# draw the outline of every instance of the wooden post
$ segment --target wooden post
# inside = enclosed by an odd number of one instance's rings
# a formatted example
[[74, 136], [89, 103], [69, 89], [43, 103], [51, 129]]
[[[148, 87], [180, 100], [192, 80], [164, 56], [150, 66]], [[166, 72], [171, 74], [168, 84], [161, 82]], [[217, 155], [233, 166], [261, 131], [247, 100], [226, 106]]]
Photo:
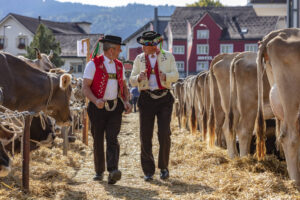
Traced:
[[62, 126], [61, 132], [63, 136], [63, 155], [66, 156], [67, 156], [68, 148], [68, 144], [69, 146], [68, 141], [69, 143], [68, 139], [70, 138], [68, 138], [70, 127], [64, 126], [63, 128]]
[[30, 129], [32, 118], [31, 114], [25, 117], [25, 126], [23, 138], [23, 154], [22, 175], [22, 189], [26, 194], [29, 190], [29, 169], [30, 151]]
[[[82, 139], [84, 144], [88, 145], [88, 135], [89, 127], [89, 123], [88, 123], [89, 121], [87, 113], [87, 109], [85, 108], [83, 112], [83, 126]], [[83, 40], [82, 39], [82, 43], [83, 45], [85, 41], [87, 44], [87, 48], [86, 63], [88, 63], [90, 59], [89, 54], [90, 56], [90, 39], [88, 38]], [[86, 97], [85, 100], [85, 104], [87, 108], [88, 103], [88, 99]]]

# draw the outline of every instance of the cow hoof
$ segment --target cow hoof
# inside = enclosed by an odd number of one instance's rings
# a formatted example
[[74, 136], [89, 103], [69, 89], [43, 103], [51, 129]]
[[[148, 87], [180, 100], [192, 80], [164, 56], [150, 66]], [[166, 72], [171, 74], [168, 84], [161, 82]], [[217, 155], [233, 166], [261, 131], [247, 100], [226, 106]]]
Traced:
[[70, 143], [74, 143], [76, 140], [76, 136], [68, 136], [68, 140]]

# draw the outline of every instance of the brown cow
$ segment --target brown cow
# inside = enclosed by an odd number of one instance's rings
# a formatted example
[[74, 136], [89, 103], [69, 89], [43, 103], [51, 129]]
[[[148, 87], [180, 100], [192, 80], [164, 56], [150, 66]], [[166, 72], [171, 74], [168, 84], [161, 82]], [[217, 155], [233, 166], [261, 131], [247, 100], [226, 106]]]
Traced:
[[71, 88], [70, 84], [71, 80], [71, 75], [63, 73], [55, 74], [49, 74], [32, 67], [20, 59], [8, 53], [0, 53], [0, 61], [1, 65], [0, 70], [0, 87], [2, 88], [4, 96], [2, 105], [12, 110], [24, 111], [26, 110], [36, 112], [43, 110], [56, 120], [59, 123], [69, 122], [71, 118], [70, 116], [69, 103], [71, 92]]
[[224, 122], [225, 116], [225, 114], [222, 108], [221, 103], [221, 99], [216, 79], [213, 72], [215, 64], [221, 61], [222, 63], [222, 59], [228, 54], [220, 54], [216, 56], [215, 56], [212, 61], [210, 65], [210, 71], [209, 69], [210, 77], [209, 75], [210, 81], [210, 104], [208, 122], [208, 130], [209, 142], [209, 146], [213, 146], [215, 144], [218, 146], [226, 148], [226, 144], [225, 140], [224, 135], [222, 132], [222, 127]]
[[263, 72], [265, 67], [266, 69], [268, 79], [272, 88], [271, 91], [271, 102], [273, 111], [277, 119], [281, 119], [280, 126], [280, 134], [278, 138], [283, 148], [287, 164], [287, 167], [290, 178], [296, 181], [296, 184], [300, 187], [299, 151], [300, 147], [300, 117], [299, 113], [300, 97], [300, 70], [299, 66], [300, 58], [300, 29], [293, 28], [274, 31], [265, 36], [261, 42], [259, 48], [257, 59], [258, 95], [258, 112], [256, 122], [256, 129], [259, 141], [258, 146], [258, 155], [261, 160], [264, 156], [265, 149], [263, 139], [265, 135], [264, 132], [263, 94]]
[[[224, 135], [225, 135], [226, 143], [227, 148], [229, 156], [232, 158], [238, 155], [238, 152], [235, 143], [236, 139], [234, 135], [230, 134], [228, 124], [229, 124], [229, 120], [228, 116], [229, 112], [229, 106], [230, 90], [229, 85], [230, 87], [230, 66], [232, 59], [239, 53], [233, 53], [229, 54], [224, 54], [222, 55], [222, 59], [213, 65], [210, 70], [212, 78], [212, 79], [215, 78], [220, 96], [222, 109], [225, 114], [225, 120], [222, 127]], [[213, 114], [213, 111], [209, 112]]]
[[[229, 131], [230, 135], [237, 135], [239, 142], [240, 156], [247, 156], [250, 152], [250, 146], [254, 128], [255, 121], [257, 110], [257, 66], [256, 61], [257, 53], [251, 52], [243, 52], [235, 56], [231, 63], [230, 72], [230, 109], [228, 114], [229, 124]], [[265, 74], [263, 83], [264, 91], [264, 120], [270, 119], [274, 117], [269, 103], [269, 95], [270, 87], [266, 76]], [[274, 132], [270, 132], [270, 133], [274, 134]]]
[[19, 56], [17, 57], [21, 59], [31, 66], [35, 68], [40, 69], [43, 71], [49, 72], [50, 70], [56, 68], [56, 67], [50, 60], [52, 59], [53, 55], [53, 51], [51, 50], [49, 54], [50, 55], [43, 54], [45, 53], [40, 53], [40, 51], [36, 48], [35, 47], [36, 53], [36, 55], [37, 59], [33, 60], [28, 59], [23, 56]]

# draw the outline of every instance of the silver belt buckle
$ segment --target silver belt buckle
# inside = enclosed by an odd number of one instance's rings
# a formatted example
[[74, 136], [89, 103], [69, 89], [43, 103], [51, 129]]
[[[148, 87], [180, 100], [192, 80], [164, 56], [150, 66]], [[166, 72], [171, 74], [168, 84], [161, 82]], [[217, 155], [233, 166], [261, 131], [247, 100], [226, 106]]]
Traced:
[[147, 91], [151, 98], [154, 99], [158, 99], [163, 97], [169, 92], [167, 90], [165, 91], [160, 95], [156, 95], [148, 91]]
[[104, 104], [106, 110], [109, 111], [114, 111], [115, 110], [117, 105], [118, 99], [114, 99], [113, 101], [113, 105], [112, 108], [110, 108], [108, 103], [106, 100]]

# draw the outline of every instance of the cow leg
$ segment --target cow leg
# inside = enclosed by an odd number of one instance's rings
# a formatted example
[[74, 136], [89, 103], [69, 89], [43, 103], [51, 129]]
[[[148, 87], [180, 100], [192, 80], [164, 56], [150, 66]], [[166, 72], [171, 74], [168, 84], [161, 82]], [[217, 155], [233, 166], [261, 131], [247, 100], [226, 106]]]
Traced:
[[237, 132], [239, 141], [240, 157], [247, 156], [250, 152], [250, 148], [252, 136], [252, 134], [254, 127], [254, 122], [255, 118], [251, 120], [247, 120], [243, 117], [241, 117], [238, 127]]
[[300, 187], [300, 172], [298, 164], [299, 164], [299, 155], [300, 141], [300, 137], [299, 133], [296, 129], [294, 124], [289, 124], [287, 129], [286, 126], [282, 123], [281, 130], [281, 139], [282, 145], [285, 155], [287, 166], [288, 172], [291, 179], [295, 180], [298, 187]]
[[233, 158], [238, 156], [238, 153], [236, 145], [236, 141], [235, 134], [231, 134], [229, 130], [229, 124], [228, 120], [229, 121], [228, 117], [225, 117], [225, 121], [223, 125], [223, 130], [225, 137], [226, 143], [228, 154], [230, 158]]

